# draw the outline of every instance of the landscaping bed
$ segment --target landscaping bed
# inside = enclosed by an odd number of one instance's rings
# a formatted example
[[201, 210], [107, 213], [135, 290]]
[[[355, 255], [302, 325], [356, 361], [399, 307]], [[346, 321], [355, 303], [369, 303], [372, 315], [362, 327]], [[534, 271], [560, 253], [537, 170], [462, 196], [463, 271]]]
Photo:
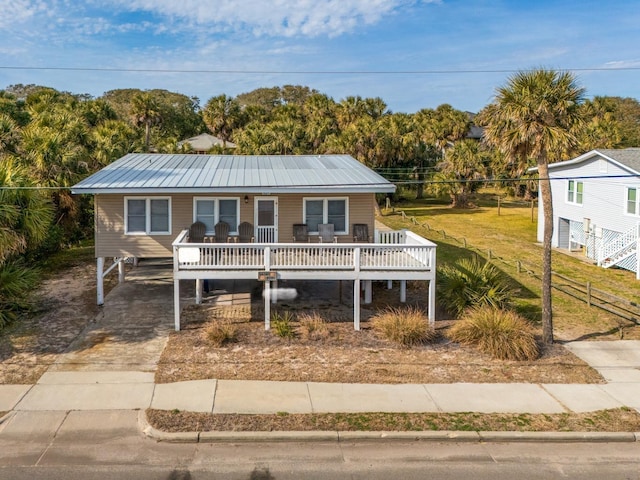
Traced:
[[[438, 321], [435, 326], [439, 334], [435, 342], [410, 348], [402, 347], [376, 335], [366, 319], [374, 310], [363, 310], [363, 319], [360, 331], [355, 331], [352, 322], [346, 320], [351, 314], [350, 306], [309, 303], [302, 311], [315, 310], [327, 323], [328, 333], [319, 339], [308, 338], [303, 328], [293, 320], [294, 338], [281, 338], [274, 329], [266, 331], [255, 306], [245, 305], [226, 306], [192, 305], [182, 312], [183, 330], [170, 335], [156, 371], [156, 383], [216, 378], [221, 379], [328, 382], [345, 383], [532, 383], [603, 383], [602, 376], [559, 344], [543, 348], [539, 359], [532, 361], [509, 361], [495, 360], [471, 347], [464, 347], [447, 340], [443, 333], [451, 325], [452, 321]], [[208, 325], [214, 322], [231, 322], [236, 330], [236, 341], [219, 348], [207, 337]], [[280, 308], [295, 313], [296, 309], [289, 306]]]

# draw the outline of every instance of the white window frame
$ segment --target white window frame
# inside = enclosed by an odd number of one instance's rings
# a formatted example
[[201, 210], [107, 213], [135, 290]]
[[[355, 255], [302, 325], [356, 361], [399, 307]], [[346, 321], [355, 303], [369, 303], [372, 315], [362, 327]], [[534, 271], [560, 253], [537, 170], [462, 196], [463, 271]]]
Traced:
[[[125, 235], [140, 236], [152, 236], [171, 235], [172, 231], [172, 206], [171, 197], [163, 196], [152, 196], [148, 197], [132, 196], [124, 196], [124, 213]], [[151, 231], [151, 200], [168, 200], [168, 231]], [[145, 200], [145, 232], [129, 232], [129, 221], [128, 206], [129, 200]]]
[[[636, 217], [640, 217], [640, 187], [633, 187], [629, 186], [625, 188], [624, 211], [625, 215]], [[636, 194], [635, 205], [635, 213], [629, 212], [629, 190], [635, 190]]]
[[[567, 184], [567, 188], [566, 203], [573, 205], [582, 206], [584, 201], [584, 182], [577, 180], [568, 180]], [[582, 197], [580, 202], [576, 201], [579, 193]], [[581, 192], [578, 192], [578, 185], [582, 186]], [[574, 189], [572, 190], [570, 189], [573, 182]], [[570, 195], [573, 195], [573, 199], [570, 199]]]
[[[323, 219], [322, 223], [328, 223], [328, 201], [345, 201], [345, 230], [342, 231], [336, 230], [334, 235], [347, 235], [349, 227], [349, 197], [303, 197], [303, 203], [302, 222], [306, 224], [306, 217], [307, 201], [323, 201]], [[309, 231], [310, 234], [319, 234], [319, 231]]]
[[[214, 201], [214, 220], [213, 225], [215, 226], [220, 220], [219, 200], [232, 200], [236, 202], [236, 229], [229, 232], [230, 235], [238, 235], [237, 227], [240, 223], [240, 197], [193, 197], [193, 206], [192, 210], [193, 214], [193, 222], [197, 221], [197, 201]], [[208, 235], [212, 235], [216, 232], [207, 230], [206, 233]]]

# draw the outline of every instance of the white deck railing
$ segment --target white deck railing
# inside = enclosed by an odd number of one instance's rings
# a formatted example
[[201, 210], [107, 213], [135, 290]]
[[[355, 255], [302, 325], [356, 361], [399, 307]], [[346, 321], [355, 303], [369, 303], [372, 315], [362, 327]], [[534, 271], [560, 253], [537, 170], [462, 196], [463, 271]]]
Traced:
[[416, 270], [431, 270], [435, 264], [436, 244], [408, 231], [379, 232], [377, 239], [379, 243], [335, 243], [331, 244], [273, 243], [252, 243], [248, 244], [226, 243], [188, 243], [188, 230], [184, 230], [176, 239], [173, 244], [178, 270], [346, 270], [354, 271], [367, 270], [393, 271]]
[[616, 236], [614, 239], [604, 243], [599, 253], [598, 264], [608, 266], [608, 264], [614, 263], [617, 258], [626, 252], [636, 248], [638, 240], [640, 237], [640, 223], [622, 234]]

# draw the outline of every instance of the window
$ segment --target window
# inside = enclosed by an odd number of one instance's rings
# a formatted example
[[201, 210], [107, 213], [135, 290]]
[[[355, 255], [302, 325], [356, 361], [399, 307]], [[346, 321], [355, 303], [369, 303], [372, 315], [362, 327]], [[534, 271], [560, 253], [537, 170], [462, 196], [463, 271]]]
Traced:
[[583, 204], [583, 182], [572, 180], [568, 180], [567, 202], [570, 203], [581, 205]]
[[201, 221], [207, 226], [206, 230], [207, 234], [214, 234], [214, 227], [218, 222], [223, 221], [229, 224], [231, 234], [237, 234], [238, 221], [239, 217], [239, 207], [240, 203], [238, 198], [194, 198], [194, 221]]
[[626, 211], [627, 214], [636, 215], [640, 215], [640, 211], [638, 203], [639, 196], [638, 195], [638, 188], [627, 188]]
[[126, 234], [139, 235], [166, 235], [171, 234], [171, 217], [170, 198], [152, 197], [147, 198], [135, 197], [129, 197], [125, 199], [125, 230]]
[[348, 234], [348, 198], [305, 198], [303, 201], [303, 220], [308, 226], [309, 233], [318, 233], [318, 224], [329, 223], [334, 225], [334, 230], [336, 234]]

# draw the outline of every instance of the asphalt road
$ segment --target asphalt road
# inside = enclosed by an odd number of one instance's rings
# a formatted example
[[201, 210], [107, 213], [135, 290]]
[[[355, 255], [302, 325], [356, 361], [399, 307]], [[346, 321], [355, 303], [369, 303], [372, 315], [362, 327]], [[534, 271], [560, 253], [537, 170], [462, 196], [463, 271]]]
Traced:
[[0, 479], [14, 480], [31, 479], [100, 480], [104, 479], [169, 480], [233, 479], [244, 480], [334, 479], [471, 479], [575, 479], [640, 480], [640, 443], [503, 443], [405, 442], [381, 440], [349, 443], [308, 443], [178, 444], [160, 444], [136, 435], [110, 438], [98, 435], [93, 438], [55, 439], [39, 454], [32, 446], [0, 441]]

